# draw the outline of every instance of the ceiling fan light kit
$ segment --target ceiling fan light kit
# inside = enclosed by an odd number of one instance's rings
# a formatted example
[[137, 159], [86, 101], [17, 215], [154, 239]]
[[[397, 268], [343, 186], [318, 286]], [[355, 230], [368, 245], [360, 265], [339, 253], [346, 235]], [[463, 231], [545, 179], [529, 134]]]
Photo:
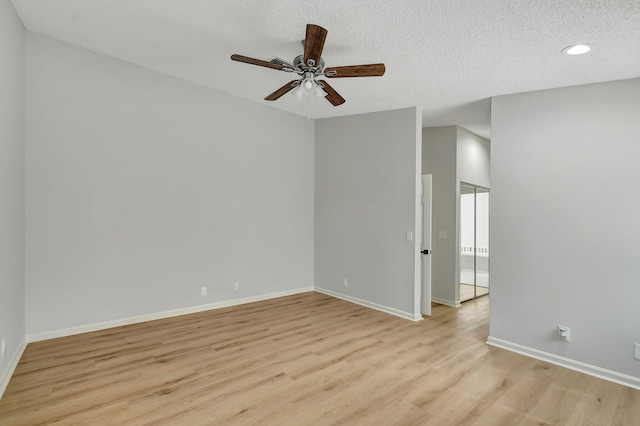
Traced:
[[313, 24], [308, 24], [306, 28], [306, 37], [303, 42], [304, 48], [304, 53], [298, 56], [291, 62], [279, 57], [269, 61], [265, 61], [237, 54], [231, 56], [231, 60], [297, 74], [300, 78], [289, 82], [263, 99], [273, 101], [278, 99], [285, 94], [299, 87], [298, 92], [302, 93], [302, 88], [311, 93], [315, 88], [316, 94], [323, 95], [332, 105], [337, 106], [344, 103], [345, 99], [324, 80], [318, 80], [318, 77], [335, 78], [383, 76], [385, 72], [385, 67], [384, 63], [325, 68], [325, 61], [321, 56], [328, 30]]

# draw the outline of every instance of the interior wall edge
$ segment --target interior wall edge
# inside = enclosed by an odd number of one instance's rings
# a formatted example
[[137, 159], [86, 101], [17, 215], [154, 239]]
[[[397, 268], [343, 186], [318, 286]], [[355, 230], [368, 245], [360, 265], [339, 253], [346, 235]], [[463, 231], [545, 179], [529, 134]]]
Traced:
[[17, 366], [27, 345], [27, 338], [25, 334], [15, 351], [5, 371], [0, 375], [0, 399], [1, 399]]
[[422, 109], [419, 107], [415, 107], [416, 118], [415, 177], [414, 220], [414, 249], [414, 317], [422, 316], [422, 311], [421, 307], [422, 299], [422, 256], [421, 252], [423, 243], [422, 239], [423, 235], [423, 213], [422, 198], [423, 194], [422, 181], [422, 142], [423, 138], [422, 125]]
[[389, 314], [415, 322], [421, 321], [423, 319], [420, 313], [412, 313], [400, 310], [390, 307], [354, 297], [327, 289], [316, 287], [315, 286], [314, 291], [323, 294], [373, 309]]
[[489, 336], [486, 342], [489, 345], [503, 349], [526, 356], [566, 368], [598, 378], [629, 387], [633, 389], [640, 390], [640, 377], [636, 377], [614, 371], [560, 356], [498, 338]]
[[446, 299], [435, 297], [432, 296], [432, 302], [433, 302], [447, 306], [457, 308], [461, 306], [461, 303], [458, 301], [454, 301]]

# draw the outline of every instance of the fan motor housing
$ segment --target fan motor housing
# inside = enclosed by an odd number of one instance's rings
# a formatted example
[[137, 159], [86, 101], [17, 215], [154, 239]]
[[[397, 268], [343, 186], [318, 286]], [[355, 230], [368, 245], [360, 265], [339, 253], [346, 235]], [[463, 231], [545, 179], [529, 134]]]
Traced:
[[[299, 55], [293, 60], [293, 64], [295, 68], [306, 72], [306, 71], [310, 69], [308, 65], [304, 63], [304, 55]], [[322, 73], [325, 66], [325, 62], [324, 59], [320, 58], [318, 66], [314, 66], [314, 73]]]

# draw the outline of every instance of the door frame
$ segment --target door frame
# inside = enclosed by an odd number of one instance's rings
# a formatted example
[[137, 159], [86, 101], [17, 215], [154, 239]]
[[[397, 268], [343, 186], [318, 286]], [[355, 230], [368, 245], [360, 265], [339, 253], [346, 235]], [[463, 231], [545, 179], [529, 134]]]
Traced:
[[[420, 245], [419, 243], [420, 250], [428, 250], [429, 254], [420, 254], [420, 267], [421, 271], [420, 278], [420, 311], [421, 315], [431, 316], [432, 285], [431, 280], [432, 269], [431, 266], [432, 254], [432, 209], [433, 174], [425, 174], [421, 176], [421, 190], [420, 215], [421, 229], [419, 235]], [[424, 186], [426, 181], [430, 182], [428, 194], [429, 199], [428, 206], [429, 211], [427, 224], [425, 220], [425, 193]], [[423, 265], [425, 261], [429, 264], [428, 273], [428, 277], [425, 276], [425, 269]], [[428, 235], [429, 241], [424, 241], [425, 229], [429, 230]], [[425, 298], [425, 294], [429, 295]]]

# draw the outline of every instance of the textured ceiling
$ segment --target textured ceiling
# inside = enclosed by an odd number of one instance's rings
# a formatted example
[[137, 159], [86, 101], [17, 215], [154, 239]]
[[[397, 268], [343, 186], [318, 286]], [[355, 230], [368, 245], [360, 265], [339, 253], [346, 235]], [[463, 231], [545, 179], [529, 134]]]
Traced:
[[[423, 126], [458, 125], [486, 137], [490, 135], [490, 96], [589, 83], [640, 77], [640, 0], [378, 0], [354, 1], [246, 0], [11, 0], [28, 30], [165, 73], [179, 78], [308, 117], [320, 118], [416, 106], [423, 108]], [[347, 101], [343, 106], [333, 107], [323, 99], [307, 99], [302, 103], [289, 94], [274, 102], [262, 101], [265, 96], [292, 79], [292, 74], [230, 61], [232, 52], [270, 61], [276, 55], [291, 60], [301, 52], [306, 23], [317, 24], [329, 30], [323, 56], [328, 66], [385, 62], [387, 71], [384, 77], [331, 80], [331, 84]], [[572, 57], [559, 53], [563, 48], [576, 43], [591, 43], [595, 48], [586, 55]]]

